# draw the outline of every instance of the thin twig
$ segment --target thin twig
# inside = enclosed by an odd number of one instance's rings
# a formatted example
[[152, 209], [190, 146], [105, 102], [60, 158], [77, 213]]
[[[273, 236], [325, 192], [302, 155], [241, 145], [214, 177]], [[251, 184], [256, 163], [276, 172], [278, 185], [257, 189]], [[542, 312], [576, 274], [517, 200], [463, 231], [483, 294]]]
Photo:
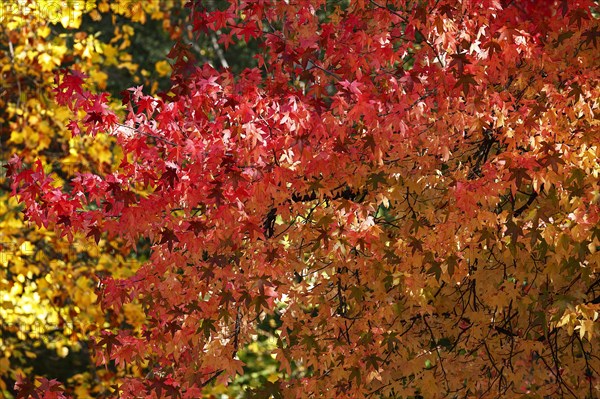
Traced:
[[129, 129], [142, 135], [167, 143], [174, 146], [178, 145], [174, 142], [164, 138], [157, 136], [144, 132], [143, 132], [136, 128], [120, 123], [116, 123], [116, 125], [120, 127]]
[[342, 79], [340, 76], [320, 66], [313, 62], [310, 63], [311, 65], [319, 69], [329, 75], [335, 78], [336, 80], [341, 81]]
[[217, 56], [223, 68], [229, 68], [229, 65], [224, 55], [223, 51], [219, 45], [217, 38], [215, 34], [211, 34], [211, 42]]

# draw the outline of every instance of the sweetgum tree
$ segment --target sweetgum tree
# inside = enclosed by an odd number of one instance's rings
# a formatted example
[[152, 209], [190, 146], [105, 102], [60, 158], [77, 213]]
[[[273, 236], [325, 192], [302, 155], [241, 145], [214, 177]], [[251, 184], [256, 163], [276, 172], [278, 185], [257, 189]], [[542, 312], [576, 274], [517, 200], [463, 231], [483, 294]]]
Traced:
[[[68, 126], [73, 135], [112, 134], [125, 155], [117, 170], [102, 174], [80, 173], [66, 185], [56, 184], [37, 163], [27, 169], [17, 156], [8, 165], [13, 191], [25, 205], [26, 218], [39, 225], [52, 226], [69, 238], [83, 233], [94, 240], [121, 238], [133, 252], [141, 238], [152, 243], [149, 260], [130, 278], [103, 277], [97, 292], [104, 310], [118, 315], [128, 303], [140, 303], [146, 319], [138, 330], [116, 322], [103, 330], [97, 343], [98, 365], [126, 371], [113, 396], [197, 398], [210, 383], [230, 381], [244, 369], [237, 352], [257, 337], [260, 320], [272, 320], [279, 376], [252, 394], [261, 397], [387, 398], [556, 397], [594, 398], [600, 395], [600, 363], [597, 324], [600, 303], [599, 148], [599, 27], [596, 1], [463, 0], [330, 2], [310, 0], [277, 3], [266, 0], [215, 5], [189, 2], [196, 35], [217, 35], [223, 47], [246, 41], [259, 44], [258, 67], [236, 74], [196, 62], [188, 47], [176, 45], [169, 56], [174, 61], [169, 93], [151, 97], [138, 86], [125, 91], [122, 100], [128, 115], [122, 121], [108, 104], [108, 95], [86, 90], [85, 75], [76, 69], [57, 75], [56, 102], [71, 108], [74, 118]], [[41, 392], [32, 381], [19, 382], [24, 396]], [[46, 389], [58, 389], [55, 382], [42, 381]], [[134, 370], [151, 368], [142, 378]]]

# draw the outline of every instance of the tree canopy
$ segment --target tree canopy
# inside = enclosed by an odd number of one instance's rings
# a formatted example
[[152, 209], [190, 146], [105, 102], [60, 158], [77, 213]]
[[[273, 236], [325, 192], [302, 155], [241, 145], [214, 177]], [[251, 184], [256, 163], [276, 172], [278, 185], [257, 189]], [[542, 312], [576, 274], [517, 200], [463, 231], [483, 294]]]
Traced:
[[[23, 205], [26, 219], [71, 240], [87, 238], [90, 243], [119, 241], [122, 254], [136, 254], [142, 241], [148, 243], [147, 259], [127, 276], [108, 266], [95, 289], [102, 312], [116, 316], [135, 305], [142, 319], [132, 325], [115, 316], [97, 329], [96, 366], [118, 371], [113, 398], [198, 398], [210, 384], [232, 382], [244, 372], [240, 352], [267, 332], [278, 373], [266, 383], [245, 392], [248, 397], [425, 398], [559, 397], [594, 398], [600, 395], [598, 317], [600, 309], [599, 140], [600, 63], [598, 5], [595, 1], [472, 0], [368, 1], [266, 1], [188, 2], [193, 38], [212, 38], [225, 49], [247, 42], [256, 47], [256, 66], [236, 72], [221, 65], [200, 62], [191, 43], [179, 40], [168, 55], [172, 70], [169, 89], [154, 94], [137, 85], [122, 92], [120, 111], [107, 94], [88, 85], [94, 79], [76, 65], [55, 75], [54, 102], [73, 113], [66, 130], [93, 143], [108, 134], [121, 156], [118, 163], [101, 170], [84, 170], [69, 179], [58, 179], [38, 162], [14, 155], [6, 167], [12, 191]], [[21, 378], [17, 384], [22, 396], [61, 397], [57, 380]]]

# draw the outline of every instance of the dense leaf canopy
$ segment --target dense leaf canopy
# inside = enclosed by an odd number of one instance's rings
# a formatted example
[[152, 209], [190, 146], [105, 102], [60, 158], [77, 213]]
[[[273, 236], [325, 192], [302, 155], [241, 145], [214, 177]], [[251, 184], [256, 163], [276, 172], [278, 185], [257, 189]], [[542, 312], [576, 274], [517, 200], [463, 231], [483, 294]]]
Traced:
[[[133, 327], [115, 321], [98, 334], [98, 362], [125, 372], [113, 394], [123, 398], [153, 397], [197, 398], [212, 382], [228, 383], [244, 370], [237, 352], [257, 338], [262, 320], [272, 321], [274, 350], [281, 376], [252, 393], [259, 397], [330, 398], [597, 397], [600, 393], [600, 365], [597, 322], [600, 305], [599, 120], [600, 76], [599, 25], [596, 2], [535, 0], [326, 1], [303, 0], [284, 2], [263, 0], [208, 7], [197, 1], [190, 2], [193, 31], [198, 37], [215, 36], [224, 48], [248, 41], [258, 46], [257, 67], [237, 72], [199, 62], [183, 41], [170, 50], [173, 70], [170, 91], [155, 96], [136, 86], [123, 93], [124, 120], [108, 102], [108, 95], [86, 88], [86, 75], [76, 68], [56, 75], [55, 101], [74, 112], [68, 128], [75, 137], [110, 133], [124, 155], [118, 167], [104, 173], [81, 172], [67, 184], [59, 183], [38, 164], [28, 165], [15, 156], [7, 166], [14, 192], [24, 204], [27, 219], [41, 226], [53, 227], [70, 239], [83, 235], [96, 242], [119, 239], [133, 253], [142, 239], [151, 244], [149, 258], [131, 277], [103, 276], [96, 293], [104, 311], [118, 314], [133, 303], [143, 309], [144, 321]], [[22, 382], [23, 391], [36, 389], [32, 383]]]

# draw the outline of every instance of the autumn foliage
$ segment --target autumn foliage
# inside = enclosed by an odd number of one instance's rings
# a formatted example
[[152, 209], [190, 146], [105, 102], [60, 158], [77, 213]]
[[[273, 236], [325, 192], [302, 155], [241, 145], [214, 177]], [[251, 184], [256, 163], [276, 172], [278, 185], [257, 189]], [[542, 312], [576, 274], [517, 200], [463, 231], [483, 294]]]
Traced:
[[[56, 185], [63, 185], [79, 172], [106, 173], [123, 156], [114, 145], [114, 138], [104, 134], [96, 137], [73, 137], [66, 127], [72, 115], [68, 108], [57, 103], [52, 94], [57, 69], [75, 65], [89, 76], [88, 87], [97, 90], [106, 90], [125, 82], [146, 83], [150, 91], [158, 89], [161, 74], [170, 74], [164, 55], [168, 52], [170, 35], [177, 32], [170, 20], [175, 19], [178, 2], [170, 2], [170, 9], [155, 2], [107, 1], [89, 1], [19, 0], [0, 3], [0, 219], [0, 398], [13, 398], [15, 382], [51, 373], [77, 397], [101, 396], [113, 384], [115, 372], [90, 365], [90, 344], [107, 319], [134, 325], [144, 319], [143, 311], [132, 304], [126, 305], [122, 314], [111, 316], [102, 310], [93, 291], [98, 279], [108, 268], [115, 277], [129, 277], [144, 258], [120, 251], [119, 240], [104, 240], [97, 245], [81, 235], [69, 241], [51, 227], [44, 229], [23, 220], [22, 207], [11, 194], [10, 182], [5, 177], [7, 161], [16, 153], [27, 165], [35, 162], [52, 175]], [[131, 54], [133, 46], [137, 55], [145, 50], [139, 39], [147, 28], [154, 25], [157, 37], [163, 36], [167, 42], [160, 59], [148, 57], [141, 66]], [[117, 107], [121, 100], [114, 98], [110, 106]]]
[[[136, 86], [123, 92], [124, 119], [109, 101], [109, 95], [86, 87], [89, 77], [77, 68], [56, 73], [54, 101], [73, 113], [67, 128], [75, 136], [112, 135], [124, 155], [118, 166], [104, 173], [82, 172], [62, 185], [38, 163], [28, 164], [15, 155], [7, 169], [27, 219], [71, 239], [87, 235], [90, 242], [119, 240], [133, 254], [142, 240], [152, 243], [149, 258], [131, 277], [103, 276], [96, 291], [104, 313], [119, 315], [125, 306], [139, 306], [145, 319], [135, 326], [111, 318], [96, 340], [97, 366], [121, 371], [112, 396], [124, 398], [155, 397], [198, 398], [212, 383], [228, 383], [244, 372], [238, 352], [257, 338], [261, 321], [272, 320], [279, 377], [247, 395], [298, 398], [428, 398], [557, 397], [594, 398], [600, 395], [598, 316], [600, 311], [599, 134], [600, 63], [598, 5], [592, 1], [469, 1], [235, 1], [222, 7], [192, 0], [190, 17], [197, 37], [216, 34], [224, 47], [243, 41], [259, 43], [258, 67], [238, 73], [200, 63], [182, 41], [168, 54], [173, 68], [170, 91], [153, 95]], [[20, 388], [36, 393], [40, 382], [21, 382]]]

